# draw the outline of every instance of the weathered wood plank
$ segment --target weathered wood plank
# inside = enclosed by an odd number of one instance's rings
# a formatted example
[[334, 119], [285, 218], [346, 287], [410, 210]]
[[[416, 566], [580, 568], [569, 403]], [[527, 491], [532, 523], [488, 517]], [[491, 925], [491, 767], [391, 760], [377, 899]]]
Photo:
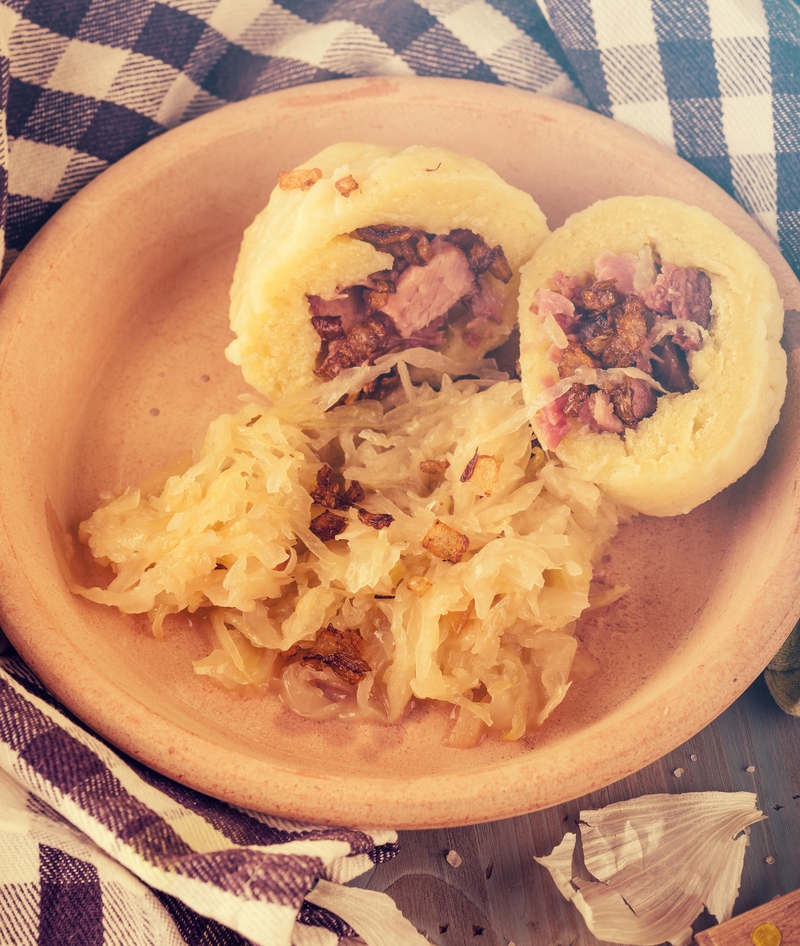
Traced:
[[800, 942], [800, 890], [796, 890], [722, 924], [697, 934], [696, 939], [697, 946], [792, 946]]
[[[508, 820], [459, 828], [401, 833], [402, 853], [361, 880], [364, 885], [395, 894], [405, 914], [439, 946], [508, 946], [599, 946], [574, 907], [563, 899], [547, 873], [532, 858], [550, 852], [567, 830], [574, 830], [578, 811], [649, 793], [699, 791], [754, 791], [768, 820], [752, 826], [735, 916], [800, 887], [800, 719], [785, 716], [772, 702], [762, 681], [758, 681], [723, 715], [695, 737], [643, 771], [590, 795], [558, 807]], [[460, 868], [451, 867], [444, 855], [455, 849], [463, 860]], [[706, 914], [695, 924], [696, 931], [715, 924]], [[709, 941], [716, 946], [733, 946], [733, 941]], [[482, 932], [469, 934], [473, 926], [481, 926]], [[795, 941], [784, 939], [784, 946], [793, 946]], [[684, 769], [680, 779], [673, 772]]]

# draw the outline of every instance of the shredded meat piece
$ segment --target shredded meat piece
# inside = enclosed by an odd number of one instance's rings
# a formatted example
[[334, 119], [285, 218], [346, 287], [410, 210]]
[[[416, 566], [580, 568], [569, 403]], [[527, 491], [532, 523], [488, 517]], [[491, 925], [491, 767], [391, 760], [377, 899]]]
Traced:
[[394, 366], [390, 371], [375, 378], [364, 386], [361, 390], [356, 393], [351, 393], [344, 398], [344, 403], [351, 404], [357, 401], [371, 399], [380, 400], [386, 395], [400, 386], [401, 382], [400, 376]]
[[499, 473], [501, 464], [493, 455], [479, 455], [470, 481], [478, 490], [483, 496], [491, 496], [493, 491], [493, 487], [499, 477]]
[[497, 295], [490, 284], [485, 283], [480, 286], [480, 291], [470, 298], [470, 305], [474, 319], [472, 324], [487, 322], [499, 325], [502, 321], [503, 300], [501, 296]]
[[603, 281], [613, 281], [618, 292], [626, 296], [635, 292], [635, 278], [637, 259], [632, 253], [615, 254], [608, 252], [601, 252], [595, 260], [594, 266], [597, 279]]
[[570, 422], [563, 412], [563, 408], [569, 395], [565, 393], [543, 408], [540, 417], [540, 432], [542, 444], [548, 449], [555, 449], [563, 438], [570, 431]]
[[390, 318], [397, 332], [406, 339], [424, 330], [434, 321], [445, 318], [457, 303], [476, 294], [478, 290], [476, 279], [463, 253], [447, 241], [438, 237], [431, 243], [431, 258], [425, 267], [409, 266], [397, 278], [395, 294], [388, 298], [382, 313]]
[[493, 325], [501, 325], [503, 321], [502, 315], [504, 306], [503, 298], [496, 294], [491, 285], [486, 282], [480, 285], [479, 292], [469, 298], [469, 305], [473, 318], [463, 327], [462, 336], [466, 342], [474, 347], [478, 347], [483, 339], [491, 334]]
[[687, 320], [682, 320], [672, 339], [675, 345], [686, 351], [696, 351], [702, 348], [703, 340], [702, 333], [697, 323]]
[[595, 432], [602, 432], [623, 433], [625, 428], [622, 422], [616, 414], [610, 396], [605, 391], [597, 390], [583, 403], [578, 419]]
[[565, 333], [569, 334], [573, 332], [579, 317], [575, 313], [575, 306], [569, 297], [559, 292], [543, 287], [538, 290], [535, 303], [531, 307], [531, 311], [537, 311], [543, 319], [551, 315]]
[[341, 317], [326, 315], [314, 316], [311, 319], [312, 325], [320, 337], [324, 341], [331, 341], [345, 337], [345, 333], [342, 325]]
[[364, 524], [370, 526], [375, 529], [380, 530], [389, 526], [394, 521], [394, 517], [389, 514], [371, 513], [361, 507], [357, 511], [358, 518]]
[[371, 668], [362, 655], [363, 640], [357, 630], [348, 628], [340, 631], [331, 624], [319, 632], [314, 642], [299, 642], [286, 651], [283, 657], [287, 664], [298, 662], [314, 666], [319, 669], [326, 667], [339, 677], [349, 684], [356, 685], [370, 672]]
[[590, 390], [588, 386], [578, 383], [574, 383], [569, 389], [563, 411], [566, 416], [577, 417], [579, 416], [584, 403], [588, 398], [590, 394]]
[[348, 519], [345, 517], [327, 510], [313, 519], [310, 524], [310, 528], [311, 532], [324, 542], [331, 540], [340, 534], [348, 526]]
[[436, 348], [443, 343], [446, 329], [446, 324], [447, 320], [445, 316], [434, 319], [423, 328], [413, 332], [403, 340], [403, 348], [419, 347]]
[[298, 189], [304, 191], [309, 190], [322, 176], [322, 171], [318, 168], [313, 168], [309, 169], [294, 169], [290, 171], [281, 171], [278, 175], [278, 184], [280, 189], [287, 190]]
[[335, 188], [342, 196], [347, 197], [360, 187], [351, 174], [335, 182]]
[[576, 305], [581, 302], [581, 294], [582, 290], [588, 288], [595, 280], [591, 273], [585, 272], [578, 276], [568, 276], [558, 269], [550, 279], [549, 284], [551, 290], [561, 295]]
[[[675, 267], [676, 271], [672, 278], [677, 283], [678, 299], [674, 300], [672, 306], [673, 314], [679, 319], [686, 319], [698, 324], [703, 328], [707, 328], [710, 320], [711, 308], [711, 283], [707, 274], [696, 269], [685, 267]], [[665, 265], [664, 270], [672, 268]]]

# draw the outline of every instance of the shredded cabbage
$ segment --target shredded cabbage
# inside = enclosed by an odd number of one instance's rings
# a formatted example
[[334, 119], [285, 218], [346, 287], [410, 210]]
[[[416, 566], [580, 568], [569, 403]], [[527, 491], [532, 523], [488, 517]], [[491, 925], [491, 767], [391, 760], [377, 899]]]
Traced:
[[[600, 490], [536, 446], [519, 381], [497, 380], [498, 372], [454, 382], [445, 374], [438, 389], [411, 381], [414, 351], [397, 364], [402, 385], [387, 401], [359, 400], [330, 408], [331, 384], [271, 404], [251, 402], [213, 421], [193, 461], [148, 492], [133, 487], [101, 507], [79, 528], [94, 557], [115, 572], [108, 587], [75, 589], [88, 598], [128, 613], [148, 613], [158, 637], [166, 614], [200, 611], [215, 648], [194, 669], [232, 688], [278, 687], [285, 702], [297, 712], [316, 718], [335, 716], [396, 722], [416, 699], [450, 703], [455, 721], [449, 744], [473, 746], [490, 730], [514, 740], [540, 725], [565, 696], [576, 651], [575, 622], [591, 604], [607, 604], [626, 589], [607, 589], [592, 582], [593, 567], [617, 529], [619, 510]], [[357, 682], [346, 682], [326, 665], [292, 659], [300, 642], [309, 645], [326, 626], [359, 631], [368, 670]], [[336, 539], [324, 542], [310, 529], [311, 520], [323, 511], [311, 498], [323, 463], [364, 490], [361, 502], [335, 512], [348, 520]], [[458, 562], [436, 556], [424, 542], [436, 520], [469, 541]], [[491, 459], [492, 482], [466, 478], [467, 466], [478, 456]], [[376, 529], [359, 518], [358, 508], [394, 517], [388, 527]], [[423, 472], [425, 461], [438, 461], [441, 472]]]

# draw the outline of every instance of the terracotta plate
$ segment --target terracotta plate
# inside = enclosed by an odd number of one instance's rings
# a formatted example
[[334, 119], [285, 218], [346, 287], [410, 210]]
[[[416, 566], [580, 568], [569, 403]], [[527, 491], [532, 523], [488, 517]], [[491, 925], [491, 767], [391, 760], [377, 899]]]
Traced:
[[764, 667], [797, 616], [795, 589], [800, 573], [796, 486], [798, 459], [797, 361], [793, 352], [788, 401], [765, 458], [749, 476], [689, 516], [668, 520], [638, 519], [614, 543], [612, 571], [634, 587], [629, 595], [581, 632], [602, 668], [592, 680], [575, 687], [542, 732], [515, 744], [492, 739], [468, 752], [443, 747], [448, 715], [419, 708], [397, 727], [307, 721], [291, 715], [276, 697], [236, 698], [191, 672], [190, 660], [206, 650], [189, 621], [173, 621], [165, 644], [154, 640], [144, 622], [86, 602], [68, 591], [76, 524], [96, 506], [101, 490], [118, 492], [191, 446], [212, 418], [232, 406], [246, 385], [222, 354], [228, 340], [227, 295], [242, 230], [266, 202], [278, 171], [298, 164], [330, 142], [349, 139], [401, 146], [417, 142], [444, 146], [482, 159], [541, 203], [553, 227], [597, 198], [623, 193], [672, 195], [708, 208], [756, 246], [772, 267], [788, 307], [799, 308], [800, 288], [776, 249], [746, 213], [693, 168], [635, 133], [584, 110], [510, 89], [450, 80], [381, 78], [327, 83], [274, 94], [222, 109], [154, 140], [103, 174], [57, 214], [20, 258], [1, 287], [0, 355], [0, 562], [3, 626], [20, 652], [65, 704], [112, 743], [175, 779], [232, 802], [289, 816], [350, 825], [439, 826], [502, 818], [562, 802], [627, 775], [687, 740], [731, 703]]

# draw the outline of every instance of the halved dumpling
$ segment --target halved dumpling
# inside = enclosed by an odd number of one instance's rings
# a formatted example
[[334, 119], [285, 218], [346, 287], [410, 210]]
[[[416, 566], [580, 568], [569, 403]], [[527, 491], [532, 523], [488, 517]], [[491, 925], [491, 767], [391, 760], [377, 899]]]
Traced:
[[780, 345], [784, 311], [772, 273], [753, 248], [706, 211], [662, 197], [618, 197], [599, 202], [573, 216], [544, 242], [523, 270], [520, 294], [521, 372], [524, 392], [539, 440], [568, 466], [581, 470], [613, 498], [636, 511], [654, 515], [686, 513], [743, 475], [762, 456], [770, 433], [777, 422], [786, 387], [786, 357]]
[[548, 234], [545, 217], [529, 195], [511, 186], [481, 162], [436, 148], [416, 146], [400, 151], [372, 145], [347, 143], [331, 146], [292, 171], [282, 174], [267, 206], [245, 233], [231, 291], [231, 325], [237, 337], [226, 350], [229, 360], [241, 366], [248, 382], [270, 398], [296, 391], [387, 353], [417, 346], [433, 348], [461, 361], [470, 361], [500, 345], [515, 328], [520, 268]]

